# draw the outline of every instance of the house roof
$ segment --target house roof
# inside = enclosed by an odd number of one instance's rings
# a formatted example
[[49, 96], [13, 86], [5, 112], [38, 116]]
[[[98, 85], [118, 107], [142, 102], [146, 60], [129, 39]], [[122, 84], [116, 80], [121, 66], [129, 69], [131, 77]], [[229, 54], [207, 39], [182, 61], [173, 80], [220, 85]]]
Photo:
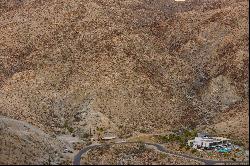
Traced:
[[109, 140], [114, 139], [117, 137], [113, 136], [106, 136], [101, 139], [105, 140]]
[[212, 139], [204, 139], [201, 141], [208, 142], [214, 142], [214, 140]]
[[211, 137], [214, 139], [221, 141], [229, 141], [230, 139], [222, 137]]

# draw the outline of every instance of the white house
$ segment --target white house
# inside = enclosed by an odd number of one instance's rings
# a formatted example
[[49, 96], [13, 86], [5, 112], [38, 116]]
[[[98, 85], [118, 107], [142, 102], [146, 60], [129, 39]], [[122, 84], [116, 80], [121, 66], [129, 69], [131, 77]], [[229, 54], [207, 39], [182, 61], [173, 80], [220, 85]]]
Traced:
[[188, 145], [194, 148], [202, 148], [209, 149], [215, 147], [213, 146], [222, 145], [227, 145], [229, 143], [230, 139], [225, 138], [221, 137], [209, 137], [209, 136], [205, 134], [201, 134], [199, 133], [197, 137], [196, 136], [194, 140], [190, 140], [188, 141]]
[[117, 138], [114, 136], [106, 136], [102, 137], [102, 140], [111, 140]]
[[107, 141], [116, 139], [116, 137], [114, 133], [111, 133], [107, 132], [109, 133], [105, 133], [103, 137], [100, 139]]

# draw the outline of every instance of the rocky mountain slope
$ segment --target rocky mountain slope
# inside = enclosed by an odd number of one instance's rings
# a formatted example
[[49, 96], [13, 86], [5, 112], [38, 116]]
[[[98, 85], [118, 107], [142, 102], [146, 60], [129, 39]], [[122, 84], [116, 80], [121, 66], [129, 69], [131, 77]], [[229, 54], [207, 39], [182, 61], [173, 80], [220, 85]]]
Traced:
[[0, 140], [1, 145], [0, 150], [0, 165], [9, 164], [21, 165], [24, 164], [56, 164], [60, 163], [60, 156], [63, 149], [63, 143], [50, 136], [39, 129], [28, 124], [28, 123], [20, 121], [9, 119], [11, 118], [5, 118], [1, 116], [0, 119], [0, 133], [1, 131]]
[[[183, 2], [176, 2], [172, 0], [79, 0], [72, 1], [63, 0], [2, 0], [0, 4], [0, 115], [26, 121], [49, 133], [59, 133], [65, 130], [65, 124], [73, 128], [73, 132], [79, 133], [89, 131], [83, 126], [92, 126], [92, 129], [103, 127], [105, 131], [116, 131], [122, 136], [127, 136], [136, 131], [144, 133], [161, 132], [186, 127], [196, 128], [202, 125], [208, 126], [230, 121], [242, 121], [242, 123], [232, 122], [229, 130], [222, 130], [222, 134], [230, 134], [231, 138], [244, 138], [248, 142], [247, 135], [240, 135], [230, 129], [237, 128], [247, 132], [248, 124], [248, 68], [248, 0], [187, 0]], [[225, 117], [218, 121], [215, 117]], [[230, 111], [230, 119], [227, 118]]]

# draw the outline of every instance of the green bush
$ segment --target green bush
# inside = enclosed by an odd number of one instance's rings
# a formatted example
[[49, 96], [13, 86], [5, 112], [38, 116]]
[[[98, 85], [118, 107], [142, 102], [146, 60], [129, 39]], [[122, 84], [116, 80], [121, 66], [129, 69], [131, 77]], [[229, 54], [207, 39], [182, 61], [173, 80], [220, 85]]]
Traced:
[[179, 136], [178, 136], [174, 134], [170, 134], [168, 137], [168, 139], [171, 143], [172, 142], [179, 140]]
[[166, 143], [170, 142], [169, 141], [169, 140], [168, 136], [158, 136], [158, 139], [163, 142]]
[[165, 143], [172, 142], [177, 142], [181, 144], [181, 146], [185, 146], [188, 140], [192, 139], [197, 135], [197, 131], [195, 130], [184, 130], [182, 134], [179, 135], [175, 134], [171, 134], [163, 136], [159, 136], [158, 138], [163, 142]]
[[187, 139], [192, 139], [197, 135], [197, 131], [195, 130], [186, 130], [188, 129], [184, 130], [182, 136]]

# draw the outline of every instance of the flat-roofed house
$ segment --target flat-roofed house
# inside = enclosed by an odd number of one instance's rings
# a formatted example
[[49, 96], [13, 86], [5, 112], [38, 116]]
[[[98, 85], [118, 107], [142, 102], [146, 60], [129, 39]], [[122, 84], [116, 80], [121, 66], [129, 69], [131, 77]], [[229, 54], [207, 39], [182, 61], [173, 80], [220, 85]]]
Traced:
[[230, 143], [230, 139], [229, 139], [222, 137], [212, 137], [213, 139], [217, 141], [221, 144], [226, 144]]
[[115, 134], [111, 133], [105, 133], [103, 137], [101, 139], [104, 141], [110, 141], [116, 139], [116, 138]]
[[188, 145], [194, 148], [202, 148], [209, 149], [214, 147], [218, 145], [225, 145], [229, 143], [230, 139], [225, 138], [221, 137], [209, 137], [208, 135], [204, 134], [198, 134], [198, 136], [193, 140], [188, 140]]
[[114, 136], [106, 136], [102, 137], [102, 140], [111, 140], [117, 138]]

